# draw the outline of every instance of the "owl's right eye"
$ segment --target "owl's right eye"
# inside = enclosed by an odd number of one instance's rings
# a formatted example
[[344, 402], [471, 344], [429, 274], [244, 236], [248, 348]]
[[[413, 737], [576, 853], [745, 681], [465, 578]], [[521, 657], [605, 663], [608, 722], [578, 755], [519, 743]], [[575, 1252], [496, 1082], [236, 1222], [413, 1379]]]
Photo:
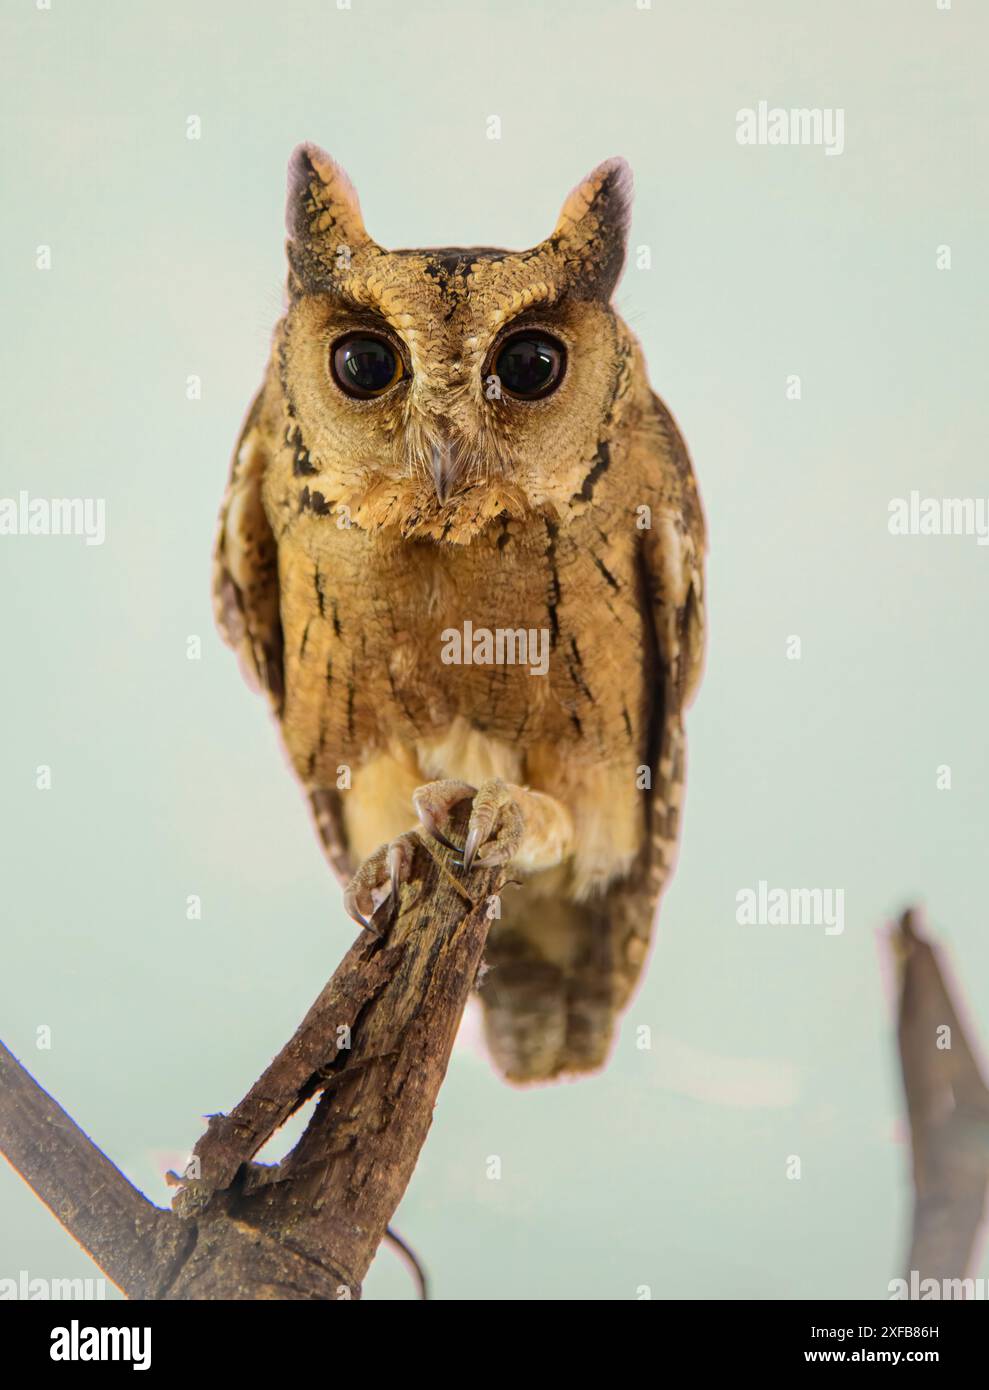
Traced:
[[404, 365], [400, 356], [386, 338], [369, 333], [352, 333], [337, 341], [331, 349], [330, 357], [333, 375], [336, 382], [345, 393], [356, 398], [372, 398], [382, 395], [404, 377]]

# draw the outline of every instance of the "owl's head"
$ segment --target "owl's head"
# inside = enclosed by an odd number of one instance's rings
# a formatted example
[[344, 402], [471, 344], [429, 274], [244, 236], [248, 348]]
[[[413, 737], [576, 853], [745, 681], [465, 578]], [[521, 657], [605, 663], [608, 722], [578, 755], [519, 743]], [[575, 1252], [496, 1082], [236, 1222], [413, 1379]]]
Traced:
[[366, 233], [355, 189], [339, 166], [313, 145], [297, 148], [289, 168], [288, 216], [289, 306], [276, 334], [274, 360], [281, 391], [295, 483], [324, 512], [345, 506], [354, 522], [367, 530], [396, 525], [404, 535], [465, 542], [496, 517], [535, 510], [559, 515], [586, 492], [608, 460], [608, 443], [631, 384], [634, 341], [609, 303], [624, 264], [632, 179], [626, 162], [617, 158], [600, 165], [567, 197], [552, 235], [532, 248], [518, 253], [487, 248], [385, 250]]

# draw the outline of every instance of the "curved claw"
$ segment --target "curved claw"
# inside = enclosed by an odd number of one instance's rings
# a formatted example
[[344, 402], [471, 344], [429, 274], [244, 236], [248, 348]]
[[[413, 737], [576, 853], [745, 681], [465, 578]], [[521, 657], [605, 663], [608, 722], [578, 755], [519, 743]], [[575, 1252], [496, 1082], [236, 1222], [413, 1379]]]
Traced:
[[377, 937], [381, 935], [368, 919], [361, 913], [356, 900], [356, 895], [348, 890], [344, 895], [344, 907], [350, 917], [363, 929]]
[[[401, 885], [408, 880], [416, 846], [420, 841], [419, 833], [410, 831], [379, 847], [361, 866], [344, 891], [344, 907], [350, 916], [361, 928], [382, 939], [399, 906]], [[382, 931], [375, 923], [375, 917], [382, 923]]]
[[420, 820], [430, 835], [445, 847], [459, 855], [461, 852], [460, 848], [456, 845], [436, 827], [432, 817], [427, 818], [420, 815]]
[[410, 866], [412, 857], [405, 844], [400, 841], [395, 841], [389, 846], [387, 857], [387, 863], [390, 885], [390, 896], [394, 907], [398, 905], [401, 884], [404, 880]]
[[508, 787], [499, 778], [483, 783], [474, 798], [463, 857], [465, 870], [481, 866], [486, 868], [508, 862], [520, 844], [523, 827], [522, 814]]
[[468, 834], [463, 854], [463, 866], [466, 871], [470, 871], [474, 863], [484, 833], [480, 827], [475, 825]]
[[390, 896], [397, 901], [399, 892], [401, 879], [401, 865], [397, 856], [393, 856], [390, 852], [389, 860]]
[[452, 779], [442, 781], [422, 785], [413, 795], [413, 806], [419, 822], [431, 837], [459, 856], [462, 852], [461, 848], [452, 842], [440, 827], [449, 817], [452, 807], [465, 800], [473, 798], [477, 789], [469, 784]]

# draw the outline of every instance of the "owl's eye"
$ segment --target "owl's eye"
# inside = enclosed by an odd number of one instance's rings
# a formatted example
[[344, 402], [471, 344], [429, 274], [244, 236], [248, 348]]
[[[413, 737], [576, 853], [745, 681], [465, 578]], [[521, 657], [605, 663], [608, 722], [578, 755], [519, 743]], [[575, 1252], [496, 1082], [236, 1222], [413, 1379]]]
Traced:
[[339, 340], [331, 349], [331, 362], [334, 379], [346, 394], [359, 398], [366, 398], [380, 396], [403, 377], [404, 371], [402, 359], [386, 338], [367, 333], [353, 333]]
[[550, 394], [559, 384], [563, 376], [567, 352], [562, 343], [545, 333], [530, 330], [515, 334], [504, 343], [495, 359], [494, 369], [503, 389], [510, 395], [527, 400], [534, 400]]

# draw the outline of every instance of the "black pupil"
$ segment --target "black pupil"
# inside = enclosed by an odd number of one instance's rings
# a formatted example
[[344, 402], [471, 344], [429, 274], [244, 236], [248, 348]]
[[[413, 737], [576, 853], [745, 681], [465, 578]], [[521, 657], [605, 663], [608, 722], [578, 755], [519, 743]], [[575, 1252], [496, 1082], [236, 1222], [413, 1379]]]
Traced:
[[371, 338], [353, 338], [337, 351], [337, 367], [343, 380], [363, 392], [374, 392], [382, 390], [390, 384], [395, 374], [396, 364], [394, 353], [384, 341]]
[[533, 395], [546, 388], [554, 379], [558, 371], [560, 360], [560, 350], [545, 339], [534, 337], [520, 337], [509, 342], [502, 350], [497, 360], [496, 371], [503, 386], [509, 391], [518, 395]]

